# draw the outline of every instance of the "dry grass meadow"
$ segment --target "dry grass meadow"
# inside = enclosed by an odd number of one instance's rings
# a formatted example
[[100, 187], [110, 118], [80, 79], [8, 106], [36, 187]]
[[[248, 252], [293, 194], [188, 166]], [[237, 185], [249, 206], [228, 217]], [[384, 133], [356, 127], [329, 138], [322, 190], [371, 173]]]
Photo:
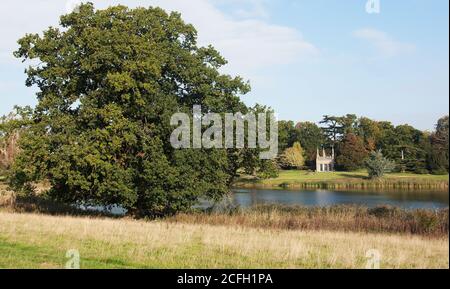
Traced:
[[261, 207], [250, 211], [239, 211], [232, 213], [202, 213], [182, 214], [167, 219], [154, 221], [94, 216], [80, 216], [74, 211], [72, 216], [60, 215], [68, 208], [45, 203], [20, 203], [0, 182], [0, 268], [64, 268], [69, 259], [65, 256], [67, 251], [74, 249], [80, 252], [81, 268], [365, 268], [371, 260], [371, 252], [380, 253], [380, 268], [449, 268], [448, 221], [448, 210], [437, 212], [420, 212], [410, 213], [394, 209], [371, 212], [363, 208], [306, 209], [300, 208]]
[[448, 238], [428, 238], [409, 235], [316, 231], [263, 229], [235, 226], [215, 226], [204, 224], [197, 225], [159, 221], [140, 221], [128, 219], [117, 219], [82, 217], [54, 216], [0, 212], [0, 268], [63, 268], [68, 260], [66, 256], [67, 250], [74, 249], [79, 251], [81, 259], [81, 268], [365, 268], [369, 259], [371, 249], [380, 253], [380, 268], [449, 268], [449, 251]]

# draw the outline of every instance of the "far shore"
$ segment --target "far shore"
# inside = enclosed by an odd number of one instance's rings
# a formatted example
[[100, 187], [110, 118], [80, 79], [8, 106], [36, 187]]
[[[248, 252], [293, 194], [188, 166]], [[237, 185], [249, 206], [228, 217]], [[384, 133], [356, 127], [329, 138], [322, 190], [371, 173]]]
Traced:
[[396, 189], [427, 190], [429, 189], [443, 191], [448, 191], [449, 187], [449, 175], [413, 174], [415, 173], [391, 173], [378, 180], [369, 180], [365, 171], [347, 172], [334, 172], [320, 173], [302, 170], [282, 170], [277, 178], [267, 179], [261, 179], [252, 176], [244, 175], [237, 179], [233, 185], [236, 188], [277, 188], [302, 189], [375, 189]]

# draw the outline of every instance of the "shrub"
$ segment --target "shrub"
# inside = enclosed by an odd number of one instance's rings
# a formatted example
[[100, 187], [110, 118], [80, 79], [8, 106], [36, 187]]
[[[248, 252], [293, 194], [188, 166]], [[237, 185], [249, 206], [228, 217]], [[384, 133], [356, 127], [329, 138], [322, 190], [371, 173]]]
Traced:
[[429, 174], [429, 171], [427, 169], [421, 168], [419, 168], [415, 170], [414, 173], [422, 175]]
[[395, 164], [392, 162], [388, 160], [382, 155], [381, 151], [377, 151], [371, 153], [368, 160], [365, 162], [369, 175], [370, 178], [379, 178], [383, 176], [386, 172], [390, 172], [391, 171], [395, 168]]
[[305, 162], [304, 157], [304, 153], [302, 148], [299, 142], [295, 142], [292, 148], [287, 148], [283, 153], [280, 158], [280, 163], [283, 168], [295, 168], [299, 169], [304, 166]]
[[435, 175], [448, 175], [448, 171], [447, 171], [444, 169], [439, 169], [441, 170], [436, 170], [432, 171], [432, 174]]

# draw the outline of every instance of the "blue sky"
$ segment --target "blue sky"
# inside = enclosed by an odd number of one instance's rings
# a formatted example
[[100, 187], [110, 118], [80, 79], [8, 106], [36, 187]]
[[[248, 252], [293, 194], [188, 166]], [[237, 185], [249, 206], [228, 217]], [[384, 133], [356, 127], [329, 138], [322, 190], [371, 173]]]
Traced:
[[[222, 70], [227, 73], [238, 74], [250, 80], [253, 91], [243, 99], [249, 106], [256, 102], [272, 106], [278, 114], [280, 119], [319, 121], [324, 114], [341, 115], [348, 113], [367, 116], [379, 120], [389, 120], [396, 124], [409, 123], [421, 129], [432, 129], [438, 118], [448, 113], [449, 99], [449, 39], [448, 22], [449, 0], [380, 0], [380, 13], [370, 14], [365, 11], [366, 0], [151, 0], [93, 1], [97, 7], [103, 8], [109, 5], [121, 3], [131, 7], [155, 5], [170, 10], [180, 11], [187, 22], [193, 23], [198, 29], [200, 45], [213, 44], [229, 61], [229, 65]], [[9, 9], [0, 10], [0, 30], [2, 37], [0, 41], [0, 114], [6, 113], [15, 105], [35, 104], [34, 90], [24, 86], [25, 76], [23, 72], [25, 66], [10, 55], [16, 46], [15, 41], [26, 32], [39, 32], [51, 25], [57, 24], [58, 15], [65, 13], [75, 1], [47, 0], [26, 1], [16, 0], [4, 3]]]

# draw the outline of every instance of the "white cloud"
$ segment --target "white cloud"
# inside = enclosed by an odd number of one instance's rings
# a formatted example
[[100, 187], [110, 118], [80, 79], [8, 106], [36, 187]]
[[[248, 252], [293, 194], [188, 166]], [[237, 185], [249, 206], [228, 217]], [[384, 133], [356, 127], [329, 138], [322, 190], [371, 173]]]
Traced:
[[353, 35], [358, 38], [368, 41], [372, 45], [384, 56], [388, 56], [389, 57], [399, 55], [401, 54], [414, 52], [416, 48], [415, 45], [398, 41], [393, 39], [388, 35], [382, 31], [370, 28], [365, 28], [358, 30], [354, 31]]
[[[255, 13], [248, 12], [245, 19], [240, 19], [224, 13], [214, 5], [214, 1], [202, 0], [153, 0], [149, 3], [173, 11], [179, 11], [187, 22], [191, 23], [198, 29], [199, 42], [202, 46], [212, 44], [229, 62], [226, 71], [242, 74], [247, 77], [251, 76], [252, 72], [258, 69], [270, 67], [276, 65], [293, 63], [297, 60], [317, 54], [318, 50], [314, 45], [304, 40], [301, 34], [296, 30], [289, 27], [271, 24], [264, 20], [258, 19], [255, 15], [262, 16], [263, 10], [263, 0], [254, 0], [236, 1], [236, 7], [242, 7], [239, 3], [244, 3], [251, 9], [247, 11], [260, 11]], [[240, 13], [242, 18], [244, 13]], [[228, 5], [233, 4], [231, 1]]]
[[270, 14], [266, 6], [269, 0], [212, 0], [214, 3], [231, 6], [236, 9], [232, 9], [233, 15], [239, 18], [268, 18]]
[[[104, 8], [111, 5], [122, 4], [132, 7], [141, 6], [159, 6], [170, 11], [180, 11], [186, 22], [191, 23], [196, 27], [199, 33], [199, 44], [204, 45], [211, 44], [219, 50], [229, 62], [227, 70], [249, 77], [252, 71], [262, 68], [266, 68], [276, 65], [293, 63], [300, 59], [318, 54], [318, 49], [312, 44], [304, 40], [300, 32], [292, 28], [284, 26], [271, 24], [265, 19], [259, 19], [266, 14], [263, 4], [265, 0], [245, 0], [248, 10], [234, 10], [239, 16], [226, 14], [217, 8], [214, 4], [217, 0], [149, 0], [145, 1], [129, 0], [111, 0], [107, 1], [91, 0], [97, 8]], [[67, 6], [71, 6], [74, 1], [46, 0], [15, 0], [8, 1], [7, 8], [0, 11], [0, 30], [2, 37], [0, 48], [2, 59], [10, 57], [12, 59], [11, 53], [17, 46], [15, 41], [26, 33], [35, 32], [40, 32], [47, 27], [58, 23], [58, 16], [66, 12]], [[236, 1], [236, 7], [240, 7]]]

